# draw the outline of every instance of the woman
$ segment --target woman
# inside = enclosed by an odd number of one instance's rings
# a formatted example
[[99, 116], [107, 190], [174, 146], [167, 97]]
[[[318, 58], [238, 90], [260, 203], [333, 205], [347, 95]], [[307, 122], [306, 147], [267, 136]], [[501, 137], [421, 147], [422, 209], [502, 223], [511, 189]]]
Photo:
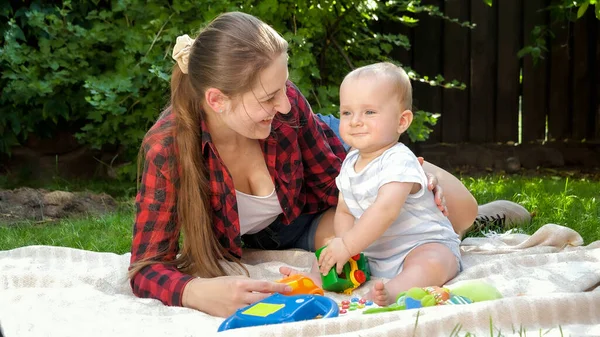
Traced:
[[[137, 211], [133, 236], [130, 276], [133, 290], [137, 296], [156, 298], [166, 304], [189, 307], [217, 316], [228, 316], [240, 307], [259, 301], [273, 292], [287, 292], [286, 285], [231, 274], [222, 260], [240, 262], [242, 241], [246, 247], [268, 249], [300, 248], [313, 251], [334, 236], [332, 221], [338, 194], [335, 181], [346, 153], [336, 134], [312, 112], [305, 98], [288, 79], [287, 58], [287, 42], [274, 30], [253, 16], [233, 11], [217, 17], [193, 40], [186, 36], [178, 38], [173, 55], [177, 62], [171, 78], [171, 102], [144, 139], [141, 152], [144, 156], [144, 170], [140, 189], [136, 199]], [[448, 215], [455, 229], [460, 233], [472, 224], [477, 212], [476, 202], [463, 185], [450, 174], [426, 162], [423, 169], [435, 175], [446, 192], [447, 208], [462, 210]], [[445, 202], [437, 192], [437, 203], [443, 210]], [[181, 229], [184, 238], [181, 252], [178, 243]]]

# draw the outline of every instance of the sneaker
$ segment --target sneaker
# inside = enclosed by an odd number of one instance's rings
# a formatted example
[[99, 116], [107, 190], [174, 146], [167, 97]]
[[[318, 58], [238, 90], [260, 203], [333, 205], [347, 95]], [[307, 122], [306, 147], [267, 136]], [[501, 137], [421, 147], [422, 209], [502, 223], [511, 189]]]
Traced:
[[520, 225], [525, 225], [530, 223], [532, 218], [530, 212], [522, 206], [516, 203], [506, 200], [499, 200], [478, 206], [478, 215], [473, 225], [469, 231], [474, 231], [487, 232], [492, 230], [501, 231], [505, 231]]

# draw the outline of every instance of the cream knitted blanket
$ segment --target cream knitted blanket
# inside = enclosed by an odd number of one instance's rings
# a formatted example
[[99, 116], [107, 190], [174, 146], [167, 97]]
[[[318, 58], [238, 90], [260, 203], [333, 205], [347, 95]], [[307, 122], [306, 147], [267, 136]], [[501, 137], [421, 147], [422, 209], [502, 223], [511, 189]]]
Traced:
[[[581, 235], [568, 228], [548, 223], [532, 235], [511, 234], [489, 238], [466, 238], [461, 245], [465, 270], [449, 283], [479, 279], [495, 285], [505, 297], [499, 300], [456, 306], [444, 306], [369, 315], [347, 315], [336, 318], [231, 330], [218, 335], [271, 336], [450, 336], [458, 330], [457, 336], [463, 336], [468, 332], [479, 335], [526, 336], [600, 336], [600, 240], [584, 247]], [[223, 319], [185, 308], [167, 307], [156, 300], [135, 298], [125, 277], [130, 254], [119, 255], [48, 246], [30, 246], [7, 251], [0, 251], [0, 321], [5, 337], [46, 336], [202, 336], [214, 335]], [[244, 260], [253, 277], [274, 280], [280, 279], [278, 267], [285, 264], [307, 271], [312, 263], [313, 253], [296, 251], [253, 251], [245, 253]], [[367, 292], [370, 283], [354, 292], [359, 296]], [[341, 294], [325, 293], [337, 300], [347, 298]]]

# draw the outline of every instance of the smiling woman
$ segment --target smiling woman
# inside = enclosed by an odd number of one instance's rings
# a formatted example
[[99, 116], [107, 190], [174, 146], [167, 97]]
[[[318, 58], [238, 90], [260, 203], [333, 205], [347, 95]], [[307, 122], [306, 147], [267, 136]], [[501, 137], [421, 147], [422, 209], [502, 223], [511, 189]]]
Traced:
[[[183, 305], [221, 316], [228, 315], [241, 306], [256, 302], [273, 292], [286, 292], [286, 286], [278, 283], [253, 280], [247, 277], [229, 276], [220, 262], [223, 258], [240, 263], [242, 235], [246, 246], [273, 249], [300, 248], [313, 251], [316, 244], [321, 245], [325, 236], [331, 233], [332, 206], [336, 205], [338, 192], [334, 181], [346, 152], [334, 132], [313, 114], [306, 100], [294, 84], [288, 81], [287, 58], [287, 42], [269, 26], [249, 14], [234, 12], [221, 15], [213, 21], [194, 39], [180, 37], [173, 54], [178, 64], [173, 68], [171, 103], [145, 137], [142, 147], [144, 166], [141, 185], [137, 198], [137, 212], [134, 230], [130, 275], [134, 292], [139, 296], [157, 298], [170, 305]], [[177, 245], [180, 230], [184, 232], [183, 248], [179, 253]]]

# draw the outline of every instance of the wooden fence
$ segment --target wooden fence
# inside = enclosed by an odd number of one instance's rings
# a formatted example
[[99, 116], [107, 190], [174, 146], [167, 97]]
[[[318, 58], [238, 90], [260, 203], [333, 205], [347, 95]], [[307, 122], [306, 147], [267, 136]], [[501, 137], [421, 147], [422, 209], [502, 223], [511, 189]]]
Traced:
[[[456, 79], [468, 85], [466, 90], [448, 90], [422, 83], [414, 83], [414, 97], [415, 109], [442, 113], [428, 142], [469, 143], [519, 141], [520, 137], [523, 142], [545, 140], [575, 140], [600, 141], [600, 22], [589, 9], [585, 16], [574, 23], [555, 23], [548, 11], [539, 10], [549, 4], [549, 0], [496, 0], [491, 8], [481, 0], [431, 0], [424, 3], [438, 5], [447, 16], [477, 24], [474, 30], [435, 17], [419, 16], [421, 24], [415, 28], [395, 27], [390, 29], [408, 35], [412, 46], [410, 51], [400, 50], [394, 51], [394, 57], [423, 75], [441, 74], [448, 80]], [[518, 59], [517, 52], [532, 41], [531, 30], [538, 25], [550, 25], [555, 37], [548, 40], [548, 50], [534, 66], [531, 55]]]

